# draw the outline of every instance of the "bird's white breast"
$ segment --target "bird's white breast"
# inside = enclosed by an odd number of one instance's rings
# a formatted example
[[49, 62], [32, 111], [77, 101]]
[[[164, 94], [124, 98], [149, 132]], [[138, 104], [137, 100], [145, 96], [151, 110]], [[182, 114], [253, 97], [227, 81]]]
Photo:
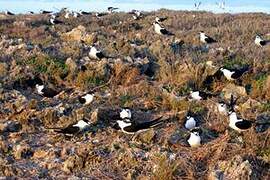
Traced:
[[186, 122], [185, 124], [185, 128], [188, 129], [192, 129], [196, 127], [196, 122], [194, 118], [193, 117], [189, 117]]
[[92, 94], [87, 94], [84, 96], [82, 97], [85, 98], [86, 101], [85, 104], [88, 104], [92, 102], [94, 97]]
[[201, 100], [202, 99], [199, 95], [199, 91], [195, 91], [197, 92], [192, 92], [191, 95], [192, 98], [196, 100]]
[[229, 126], [233, 129], [238, 131], [242, 131], [237, 127], [236, 127], [235, 123], [241, 121], [241, 119], [238, 119], [236, 114], [234, 111], [229, 117]]
[[89, 56], [93, 58], [97, 58], [96, 53], [97, 55], [98, 51], [95, 47], [91, 47], [89, 54]]
[[117, 122], [119, 126], [122, 130], [126, 127], [131, 126], [131, 122], [125, 122], [121, 120], [118, 120]]
[[260, 37], [256, 37], [255, 40], [255, 44], [259, 45], [260, 46], [261, 46], [260, 42], [263, 41]]
[[156, 33], [161, 34], [162, 34], [161, 31], [161, 29], [164, 29], [158, 24], [154, 24], [154, 28]]
[[188, 138], [188, 143], [189, 143], [191, 147], [196, 147], [200, 146], [201, 142], [201, 140], [200, 136], [193, 133], [191, 133], [189, 140]]
[[232, 78], [231, 77], [234, 72], [232, 72], [226, 69], [223, 69], [222, 71], [224, 75], [228, 80], [232, 80]]
[[44, 85], [36, 85], [36, 87], [38, 94], [43, 94], [42, 90], [44, 89]]
[[85, 127], [89, 125], [89, 124], [82, 120], [78, 121], [78, 123], [72, 126], [77, 127], [81, 128], [79, 129], [84, 129]]

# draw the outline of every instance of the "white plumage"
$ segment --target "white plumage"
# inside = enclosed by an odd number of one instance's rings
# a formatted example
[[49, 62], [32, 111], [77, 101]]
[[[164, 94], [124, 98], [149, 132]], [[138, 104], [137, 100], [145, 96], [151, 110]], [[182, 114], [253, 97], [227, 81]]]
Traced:
[[196, 92], [191, 91], [190, 94], [191, 98], [195, 100], [200, 100], [203, 98], [199, 95], [199, 91], [194, 91]]
[[226, 79], [230, 80], [234, 80], [232, 77], [232, 75], [236, 72], [228, 70], [223, 68], [219, 69], [221, 70], [226, 78]]
[[196, 127], [196, 122], [194, 118], [190, 116], [187, 116], [186, 119], [187, 119], [185, 123], [185, 128], [190, 130]]
[[201, 145], [201, 138], [199, 134], [199, 132], [191, 132], [190, 136], [188, 140], [189, 145], [192, 147], [197, 147]]
[[94, 97], [94, 95], [92, 94], [87, 94], [81, 97], [85, 99], [85, 104], [84, 102], [85, 105], [89, 104], [93, 101]]
[[131, 119], [132, 113], [131, 115], [131, 110], [129, 109], [122, 109], [122, 111], [120, 113], [120, 118], [125, 119]]
[[79, 122], [73, 125], [74, 127], [78, 127], [81, 131], [87, 127], [88, 125], [89, 127], [89, 124], [83, 120], [79, 120], [81, 121], [77, 121]]
[[44, 89], [44, 85], [40, 85], [36, 84], [36, 87], [38, 94], [43, 95], [42, 89], [43, 90]]
[[252, 125], [251, 121], [249, 121], [242, 119], [238, 119], [238, 118], [235, 112], [232, 112], [229, 116], [229, 127], [230, 127], [235, 130], [239, 132], [244, 131], [250, 128]]
[[267, 43], [263, 38], [258, 35], [256, 35], [255, 39], [255, 43], [256, 45], [261, 47], [267, 44]]
[[224, 103], [217, 103], [217, 108], [219, 113], [223, 114], [227, 114], [228, 112], [227, 105]]

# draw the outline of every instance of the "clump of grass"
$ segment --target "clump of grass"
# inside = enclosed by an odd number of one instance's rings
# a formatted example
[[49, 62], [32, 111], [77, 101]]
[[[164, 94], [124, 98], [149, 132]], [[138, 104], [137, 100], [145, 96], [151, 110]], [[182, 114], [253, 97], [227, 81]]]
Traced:
[[267, 95], [267, 90], [265, 90], [266, 81], [268, 76], [266, 75], [268, 74], [261, 74], [257, 76], [254, 81], [252, 81], [251, 85], [252, 89], [251, 94], [253, 97], [257, 97], [258, 99], [258, 97], [266, 99], [265, 98], [266, 93]]
[[31, 67], [36, 74], [43, 74], [51, 76], [57, 76], [61, 77], [61, 78], [66, 76], [68, 72], [68, 69], [66, 65], [64, 60], [53, 58], [50, 57], [45, 55], [37, 55], [29, 58], [20, 62], [19, 64], [23, 65], [27, 65]]
[[266, 103], [261, 104], [261, 106], [259, 106], [259, 109], [262, 111], [270, 111], [270, 102], [266, 102]]
[[132, 99], [132, 96], [127, 94], [125, 95], [121, 95], [120, 98], [120, 102], [121, 106], [125, 106], [126, 104], [131, 103]]
[[170, 162], [165, 155], [158, 155], [156, 158], [156, 165], [154, 171], [153, 178], [156, 179], [161, 179], [159, 180], [165, 179], [169, 180], [174, 179], [174, 173], [176, 172], [178, 165], [176, 162]]
[[266, 75], [268, 74], [263, 74], [261, 75], [260, 75], [256, 77], [256, 82], [255, 80], [256, 86], [260, 89], [262, 89], [268, 76]]
[[226, 68], [232, 69], [237, 68], [241, 68], [247, 66], [248, 64], [247, 60], [244, 59], [240, 57], [236, 57], [232, 58], [227, 56], [227, 57], [224, 58], [224, 61], [223, 66]]

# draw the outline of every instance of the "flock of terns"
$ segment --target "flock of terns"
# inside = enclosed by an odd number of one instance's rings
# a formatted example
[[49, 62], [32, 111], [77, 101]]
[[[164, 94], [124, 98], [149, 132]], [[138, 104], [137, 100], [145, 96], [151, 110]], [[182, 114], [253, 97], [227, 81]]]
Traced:
[[[132, 115], [132, 110], [128, 108], [123, 108], [119, 114], [119, 118], [116, 121], [114, 128], [128, 134], [133, 134], [156, 126], [164, 122], [161, 117], [153, 120], [140, 123], [133, 120]], [[258, 123], [240, 118], [235, 111], [234, 108], [237, 99], [232, 96], [229, 104], [224, 101], [217, 103], [217, 108], [218, 112], [224, 115], [227, 115], [229, 119], [229, 127], [239, 132], [245, 131], [252, 127], [252, 125]], [[191, 133], [186, 142], [192, 147], [196, 147], [201, 145], [201, 129], [197, 126], [198, 122], [195, 117], [188, 115], [187, 114], [184, 127]], [[75, 134], [83, 132], [91, 125], [84, 119], [61, 129], [55, 129], [56, 132], [67, 134]], [[222, 67], [218, 71], [229, 81], [234, 81], [238, 79], [249, 70], [249, 67], [245, 67], [241, 69], [230, 69]], [[36, 83], [35, 87], [38, 94], [48, 98], [52, 98], [60, 92], [45, 86], [40, 78]], [[167, 19], [167, 17], [156, 17], [153, 23], [155, 33], [162, 36], [174, 36], [174, 34], [165, 28], [161, 23]], [[206, 100], [216, 95], [202, 91], [190, 91], [188, 98], [193, 101], [199, 101]], [[78, 97], [79, 102], [84, 105], [88, 105], [93, 102], [95, 96], [95, 92], [88, 92]], [[90, 46], [89, 57], [91, 58], [100, 60], [106, 57], [102, 51], [97, 49], [95, 45]], [[199, 34], [200, 43], [209, 44], [215, 43], [219, 42], [205, 33], [202, 30]], [[64, 17], [68, 19], [71, 16], [76, 17], [84, 15], [90, 15], [90, 12], [80, 11], [79, 12], [69, 11], [64, 7], [65, 14]], [[41, 10], [41, 14], [51, 14], [50, 23], [53, 25], [63, 23], [63, 22], [57, 19], [58, 16], [50, 11]], [[256, 34], [255, 41], [254, 41], [256, 45], [261, 47], [267, 45], [269, 41], [264, 39], [260, 36]], [[130, 11], [130, 13], [135, 21], [143, 17], [143, 12], [136, 10]], [[111, 14], [119, 8], [109, 7], [107, 9], [107, 13], [97, 13], [94, 15], [98, 18], [108, 14]], [[10, 16], [15, 15], [7, 10], [6, 14]]]

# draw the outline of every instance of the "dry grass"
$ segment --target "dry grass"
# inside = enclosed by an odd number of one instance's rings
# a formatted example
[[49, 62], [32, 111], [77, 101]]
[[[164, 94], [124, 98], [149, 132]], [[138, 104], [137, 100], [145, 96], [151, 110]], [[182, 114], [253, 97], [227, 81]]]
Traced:
[[[255, 128], [241, 134], [228, 129], [228, 118], [217, 113], [215, 103], [224, 95], [201, 102], [190, 102], [185, 97], [191, 89], [208, 89], [203, 83], [207, 76], [213, 74], [221, 66], [239, 68], [249, 64], [250, 69], [237, 84], [246, 87], [248, 94], [237, 102], [246, 105], [240, 107], [240, 114], [253, 121], [262, 116], [269, 117], [270, 109], [270, 75], [269, 46], [262, 48], [256, 47], [253, 42], [255, 33], [262, 33], [267, 40], [270, 27], [270, 16], [265, 14], [215, 14], [204, 12], [194, 12], [159, 10], [161, 11], [147, 13], [145, 18], [135, 22], [130, 15], [119, 13], [103, 17], [99, 20], [92, 16], [66, 20], [62, 17], [66, 24], [52, 27], [48, 23], [48, 17], [39, 15], [29, 17], [21, 15], [6, 21], [1, 20], [0, 33], [15, 42], [4, 42], [0, 44], [2, 74], [6, 74], [0, 80], [0, 116], [4, 122], [8, 120], [21, 122], [22, 131], [6, 133], [0, 127], [0, 153], [0, 175], [28, 178], [60, 177], [64, 179], [70, 175], [92, 179], [206, 179], [221, 162], [229, 162], [239, 155], [244, 160], [248, 159], [252, 167], [252, 177], [266, 180], [269, 176], [269, 128], [259, 133]], [[124, 106], [130, 107], [141, 121], [145, 118], [139, 114], [169, 117], [165, 124], [135, 138], [112, 129], [110, 124], [117, 109]], [[42, 99], [35, 95], [33, 89], [18, 89], [27, 99], [28, 105], [21, 111], [17, 112], [15, 106], [18, 96], [12, 95], [12, 83], [21, 81], [38, 74], [50, 84], [64, 91], [62, 95], [53, 99]], [[80, 25], [84, 25], [87, 34], [95, 33], [93, 38], [106, 53], [114, 58], [98, 61], [90, 60], [85, 64], [87, 71], [80, 71], [81, 60], [87, 56], [80, 43], [61, 38], [62, 34], [70, 31]], [[45, 131], [45, 127], [63, 127], [82, 117], [90, 117], [95, 109], [99, 110], [91, 131], [82, 136], [69, 138]], [[197, 148], [189, 148], [185, 139], [189, 133], [183, 127], [187, 111], [195, 113], [198, 117], [203, 134], [203, 145]], [[26, 143], [34, 153], [44, 149], [49, 156], [11, 161], [15, 152], [11, 149], [5, 148], [5, 143], [11, 146]], [[96, 90], [96, 100], [89, 106], [78, 105], [77, 97], [66, 89]], [[155, 15], [169, 17], [163, 24], [171, 31], [175, 33], [177, 37], [162, 37], [154, 33], [152, 25]], [[198, 39], [198, 32], [202, 30], [219, 41], [210, 47], [210, 51], [206, 51]], [[31, 50], [17, 50], [16, 39], [22, 38], [24, 42], [39, 46]], [[224, 78], [211, 84], [212, 92], [219, 93], [229, 82]], [[60, 103], [70, 107], [71, 113], [67, 115], [60, 115], [54, 107]], [[180, 39], [185, 42], [178, 53], [174, 53], [171, 46], [175, 39]], [[150, 60], [148, 71], [141, 71], [138, 58]], [[77, 66], [71, 71], [64, 62], [67, 57], [72, 57]], [[137, 39], [144, 43], [138, 47], [131, 47], [128, 41]], [[205, 64], [211, 60], [217, 68], [212, 68]], [[41, 170], [39, 175], [34, 174], [37, 170]], [[126, 62], [131, 58], [134, 62]]]

